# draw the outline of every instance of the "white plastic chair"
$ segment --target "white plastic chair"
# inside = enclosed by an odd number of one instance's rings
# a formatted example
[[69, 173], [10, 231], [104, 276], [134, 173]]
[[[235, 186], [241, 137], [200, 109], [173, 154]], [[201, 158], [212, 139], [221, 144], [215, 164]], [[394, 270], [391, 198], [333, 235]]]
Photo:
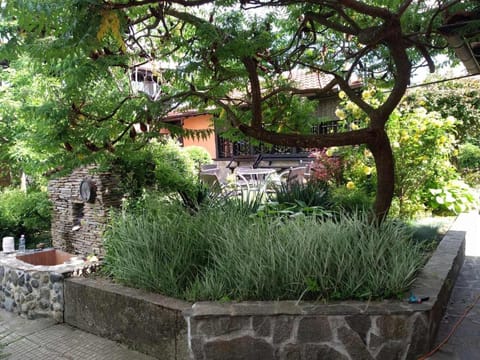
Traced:
[[304, 166], [300, 167], [298, 167], [292, 168], [283, 172], [279, 175], [281, 185], [282, 184], [286, 184], [287, 188], [294, 184], [299, 184], [301, 185], [306, 183], [306, 175], [305, 175], [308, 169]]

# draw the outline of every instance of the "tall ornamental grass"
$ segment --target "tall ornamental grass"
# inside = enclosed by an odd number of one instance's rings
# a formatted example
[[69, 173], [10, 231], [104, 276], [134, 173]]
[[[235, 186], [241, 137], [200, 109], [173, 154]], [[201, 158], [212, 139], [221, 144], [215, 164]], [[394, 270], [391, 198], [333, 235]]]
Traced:
[[172, 205], [128, 215], [117, 215], [106, 238], [106, 271], [116, 279], [129, 285], [141, 287], [167, 295], [194, 301], [199, 300], [274, 300], [278, 299], [305, 300], [369, 299], [398, 297], [408, 290], [424, 260], [424, 254], [419, 246], [411, 241], [411, 231], [402, 223], [387, 221], [378, 226], [372, 225], [365, 213], [355, 213], [321, 221], [312, 217], [301, 217], [293, 219], [253, 218], [234, 206], [206, 209], [192, 215]]

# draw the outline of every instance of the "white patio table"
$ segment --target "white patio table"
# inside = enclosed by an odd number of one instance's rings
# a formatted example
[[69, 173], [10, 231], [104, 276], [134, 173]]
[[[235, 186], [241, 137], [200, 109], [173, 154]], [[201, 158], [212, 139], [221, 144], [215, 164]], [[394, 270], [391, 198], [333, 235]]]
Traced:
[[262, 168], [237, 168], [234, 172], [236, 179], [236, 185], [241, 189], [245, 189], [249, 191], [253, 191], [264, 192], [272, 175], [276, 172], [274, 169]]

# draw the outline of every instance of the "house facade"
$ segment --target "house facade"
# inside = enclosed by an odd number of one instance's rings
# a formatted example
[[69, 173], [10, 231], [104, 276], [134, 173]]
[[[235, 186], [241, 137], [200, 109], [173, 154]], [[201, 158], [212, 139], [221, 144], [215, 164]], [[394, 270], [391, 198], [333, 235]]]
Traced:
[[[214, 115], [207, 112], [198, 112], [190, 110], [182, 112], [169, 113], [162, 121], [180, 126], [186, 130], [213, 130], [206, 138], [190, 138], [186, 137], [179, 139], [183, 146], [199, 146], [205, 148], [213, 160], [220, 161], [230, 159], [235, 156], [252, 155], [263, 153], [294, 153], [306, 151], [305, 149], [274, 146], [264, 144], [254, 145], [246, 139], [239, 141], [231, 141], [222, 136], [222, 130], [215, 127]], [[312, 127], [312, 133], [317, 134], [333, 133], [337, 130], [338, 122], [335, 112], [339, 102], [338, 93], [338, 88], [334, 88], [327, 94], [320, 96], [316, 95], [315, 91], [326, 87], [332, 79], [331, 75], [320, 73], [313, 73], [300, 70], [293, 70], [283, 75], [288, 79], [292, 81], [297, 89], [302, 90], [303, 96], [317, 103], [315, 115], [319, 118], [318, 125]], [[133, 70], [131, 79], [135, 89], [146, 93], [154, 100], [160, 96], [159, 87], [155, 85], [157, 80], [152, 66], [143, 65]], [[356, 77], [351, 83], [352, 87], [360, 87], [363, 83]]]

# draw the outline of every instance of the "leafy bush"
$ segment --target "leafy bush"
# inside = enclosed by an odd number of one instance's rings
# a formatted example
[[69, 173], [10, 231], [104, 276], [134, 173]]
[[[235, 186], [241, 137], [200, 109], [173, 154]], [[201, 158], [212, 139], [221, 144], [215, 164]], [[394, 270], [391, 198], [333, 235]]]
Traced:
[[194, 162], [189, 158], [187, 153], [173, 140], [166, 141], [168, 142], [157, 144], [153, 143], [152, 147], [153, 159], [155, 163], [155, 178], [158, 189], [164, 191], [175, 191], [188, 189], [195, 180], [196, 176], [195, 171]]
[[176, 205], [157, 202], [152, 206], [132, 214], [120, 214], [115, 216], [106, 238], [106, 271], [116, 279], [127, 284], [194, 301], [227, 299], [244, 300], [309, 299], [351, 299], [387, 298], [399, 296], [408, 289], [423, 261], [421, 249], [411, 242], [411, 232], [402, 224], [386, 221], [379, 226], [371, 225], [367, 214], [355, 213], [321, 221], [313, 217], [303, 217], [286, 220], [266, 217], [254, 219], [236, 206], [203, 209], [192, 216]]
[[429, 200], [429, 206], [435, 213], [442, 214], [458, 214], [472, 208], [476, 205], [476, 199], [470, 187], [461, 181], [451, 181], [443, 187], [438, 189], [430, 189], [431, 196]]
[[195, 167], [195, 169], [198, 173], [200, 166], [200, 165], [207, 164], [211, 163], [212, 160], [207, 150], [202, 147], [198, 146], [187, 146], [189, 147], [185, 147], [183, 151], [184, 151], [193, 162]]
[[0, 228], [2, 232], [2, 236], [14, 236], [17, 240], [21, 234], [25, 234], [27, 238], [27, 247], [34, 247], [37, 242], [50, 242], [51, 212], [51, 205], [46, 192], [40, 191], [33, 191], [25, 193], [19, 189], [5, 189], [0, 194]]
[[306, 215], [317, 215], [315, 216], [331, 215], [331, 203], [328, 184], [322, 181], [310, 181], [305, 184], [296, 183], [288, 184], [283, 184], [274, 187], [274, 193], [271, 197], [271, 200], [264, 204], [260, 204], [256, 213], [257, 216], [285, 216], [289, 217], [296, 216], [301, 214]]
[[332, 202], [334, 205], [334, 209], [343, 211], [348, 213], [367, 210], [372, 208], [373, 202], [373, 196], [368, 195], [364, 190], [360, 188], [349, 186], [340, 186], [332, 189]]
[[162, 141], [152, 141], [128, 156], [118, 159], [115, 163], [116, 170], [122, 174], [122, 189], [126, 199], [135, 202], [135, 198], [141, 198], [145, 190], [151, 191], [156, 190], [169, 194], [178, 194], [183, 200], [185, 205], [190, 208], [195, 209], [197, 204], [204, 200], [206, 189], [198, 181], [198, 165], [211, 162], [208, 152], [202, 148], [198, 147], [183, 148], [174, 140], [169, 138]]
[[[451, 156], [455, 153], [457, 144], [456, 133], [459, 123], [454, 117], [435, 111], [429, 111], [425, 108], [427, 104], [418, 97], [410, 96], [390, 116], [387, 128], [395, 161], [395, 184], [394, 197], [390, 213], [401, 218], [412, 218], [417, 212], [435, 210], [439, 208], [432, 200], [431, 189], [442, 189], [452, 181], [460, 178], [451, 160]], [[369, 196], [374, 194], [376, 180], [373, 159], [369, 150], [363, 146], [351, 148], [344, 148], [335, 152], [340, 156], [345, 164], [343, 176], [348, 185], [362, 190]], [[369, 119], [358, 107], [345, 98], [336, 114], [345, 128], [352, 129], [369, 126]], [[377, 89], [372, 88], [362, 92], [362, 98], [373, 106], [377, 106], [384, 101], [385, 94]]]
[[294, 183], [290, 184], [283, 184], [275, 188], [275, 198], [278, 203], [283, 204], [293, 204], [299, 201], [306, 204], [306, 206], [322, 206], [327, 208], [330, 207], [330, 199], [329, 188], [326, 182], [318, 181], [310, 181], [305, 184]]
[[476, 170], [480, 169], [480, 147], [470, 143], [466, 143], [459, 147], [457, 159], [459, 168], [463, 170]]

